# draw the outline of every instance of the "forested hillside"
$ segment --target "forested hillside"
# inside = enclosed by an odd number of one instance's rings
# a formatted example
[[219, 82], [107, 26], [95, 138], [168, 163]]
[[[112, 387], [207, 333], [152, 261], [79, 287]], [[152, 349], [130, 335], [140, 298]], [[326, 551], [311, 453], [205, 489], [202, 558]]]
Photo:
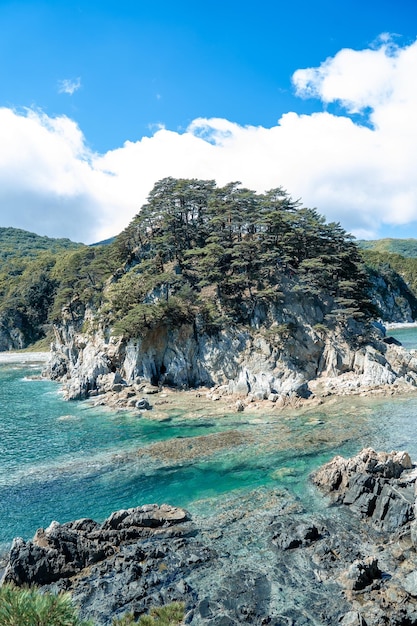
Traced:
[[77, 250], [84, 247], [67, 239], [52, 239], [14, 228], [0, 228], [0, 350], [23, 347], [45, 336], [49, 313], [52, 307], [59, 280], [54, 274], [54, 268], [57, 261], [70, 251]]
[[417, 239], [412, 238], [406, 239], [382, 238], [384, 239], [372, 240], [358, 240], [358, 244], [361, 249], [382, 253], [390, 253], [400, 255], [406, 258], [412, 258], [417, 257]]
[[304, 208], [280, 188], [258, 195], [234, 182], [219, 189], [213, 181], [166, 179], [158, 182], [149, 196], [148, 202], [112, 245], [113, 256], [124, 266], [105, 295], [107, 313], [116, 330], [126, 336], [136, 336], [160, 323], [179, 323], [199, 316], [209, 327], [219, 327], [228, 319], [240, 323], [249, 323], [256, 306], [263, 302], [279, 300], [282, 290], [290, 288], [319, 299], [326, 308], [328, 321], [338, 316], [362, 316], [369, 313], [370, 307], [367, 291], [367, 281], [358, 250], [351, 237], [337, 223], [329, 223], [313, 209]]
[[375, 271], [384, 275], [391, 276], [395, 281], [394, 275], [400, 275], [413, 293], [417, 296], [417, 257], [405, 257], [398, 254], [368, 250], [363, 250], [362, 254], [365, 264]]

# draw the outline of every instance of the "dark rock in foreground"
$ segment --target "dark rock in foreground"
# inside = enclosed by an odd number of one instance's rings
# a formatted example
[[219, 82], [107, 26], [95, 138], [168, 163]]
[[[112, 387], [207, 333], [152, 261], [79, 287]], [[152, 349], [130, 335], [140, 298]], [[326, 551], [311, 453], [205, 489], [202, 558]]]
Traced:
[[60, 525], [54, 521], [46, 530], [39, 529], [32, 541], [14, 540], [4, 580], [20, 585], [36, 583], [46, 589], [70, 591], [83, 616], [103, 626], [111, 623], [112, 618], [132, 610], [137, 618], [151, 607], [182, 599], [186, 606], [186, 624], [215, 626], [262, 625], [408, 626], [417, 624], [417, 556], [415, 548], [417, 533], [414, 511], [416, 473], [407, 453], [377, 453], [369, 449], [350, 459], [336, 458], [315, 473], [312, 481], [331, 497], [332, 506], [310, 516], [286, 491], [260, 490], [223, 501], [211, 515], [191, 518], [185, 510], [165, 505], [149, 505], [114, 513], [101, 524], [85, 519]]

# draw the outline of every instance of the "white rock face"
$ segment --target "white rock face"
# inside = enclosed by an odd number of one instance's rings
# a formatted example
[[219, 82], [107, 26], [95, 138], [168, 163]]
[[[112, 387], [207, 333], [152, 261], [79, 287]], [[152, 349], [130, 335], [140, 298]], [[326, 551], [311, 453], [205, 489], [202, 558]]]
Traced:
[[[294, 299], [290, 307], [270, 310], [269, 325], [266, 332], [260, 312], [254, 317], [258, 327], [239, 327], [230, 325], [217, 334], [209, 335], [195, 325], [189, 324], [169, 329], [164, 326], [151, 330], [146, 336], [125, 342], [109, 333], [108, 329], [98, 329], [95, 333], [84, 334], [73, 324], [66, 324], [57, 329], [49, 366], [50, 377], [63, 381], [64, 393], [68, 399], [87, 397], [90, 392], [99, 393], [110, 389], [116, 383], [133, 384], [138, 378], [156, 385], [166, 384], [179, 388], [220, 386], [223, 391], [240, 396], [250, 396], [257, 400], [281, 396], [308, 396], [316, 381], [326, 384], [331, 393], [346, 393], [399, 383], [417, 386], [417, 357], [396, 345], [387, 345], [375, 336], [366, 343], [361, 334], [364, 328], [352, 321], [350, 329], [323, 330], [320, 324], [324, 315], [319, 308]], [[286, 336], [282, 335], [282, 328], [287, 328]], [[289, 319], [292, 325], [282, 324]], [[93, 317], [87, 311], [86, 318]]]

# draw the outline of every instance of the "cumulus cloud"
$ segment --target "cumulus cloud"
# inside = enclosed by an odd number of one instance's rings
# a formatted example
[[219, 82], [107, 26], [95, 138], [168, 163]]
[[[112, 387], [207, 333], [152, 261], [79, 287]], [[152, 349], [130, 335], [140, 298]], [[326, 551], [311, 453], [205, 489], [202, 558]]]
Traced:
[[[417, 41], [408, 46], [396, 47], [386, 36], [376, 48], [357, 51], [343, 50], [317, 68], [299, 69], [292, 78], [299, 97], [317, 97], [326, 105], [336, 102], [345, 107], [346, 115], [335, 115], [327, 111], [306, 115], [288, 112], [271, 128], [243, 126], [221, 118], [195, 119], [184, 132], [177, 132], [158, 126], [152, 135], [135, 142], [128, 141], [121, 147], [103, 154], [91, 153], [78, 126], [66, 117], [52, 118], [31, 110], [22, 115], [6, 108], [0, 110], [0, 205], [1, 225], [11, 225], [53, 236], [65, 236], [88, 242], [100, 240], [120, 232], [141, 207], [155, 182], [165, 176], [214, 179], [221, 185], [238, 179], [246, 186], [259, 192], [278, 186], [286, 188], [293, 197], [301, 197], [305, 205], [318, 208], [328, 219], [340, 221], [345, 228], [360, 237], [377, 237], [381, 226], [406, 224], [417, 221], [417, 179], [414, 172], [417, 159], [417, 85], [414, 79], [417, 69]], [[362, 111], [368, 116], [366, 125], [355, 115]]]
[[104, 176], [99, 172], [95, 172], [91, 166], [91, 156], [85, 147], [83, 135], [75, 123], [66, 117], [52, 118], [37, 112], [29, 111], [24, 114], [19, 114], [7, 108], [0, 108], [0, 213], [2, 226], [14, 226], [53, 236], [67, 236], [79, 240], [94, 237], [101, 209], [99, 200], [94, 193], [97, 177]]
[[78, 78], [74, 79], [63, 79], [58, 82], [58, 93], [64, 93], [69, 95], [73, 95], [75, 91], [77, 91], [81, 86], [81, 80], [79, 76]]

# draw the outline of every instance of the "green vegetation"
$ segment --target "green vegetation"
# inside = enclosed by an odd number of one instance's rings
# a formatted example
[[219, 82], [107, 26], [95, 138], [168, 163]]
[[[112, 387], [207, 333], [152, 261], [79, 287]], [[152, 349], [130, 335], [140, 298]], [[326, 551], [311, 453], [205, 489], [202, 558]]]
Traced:
[[[147, 202], [125, 230], [107, 245], [85, 246], [62, 240], [52, 240], [14, 229], [0, 229], [0, 329], [11, 335], [16, 327], [21, 332], [24, 346], [45, 340], [53, 325], [64, 318], [81, 323], [87, 305], [97, 311], [96, 321], [90, 324], [91, 333], [102, 323], [125, 338], [142, 336], [155, 328], [176, 326], [185, 323], [193, 323], [197, 332], [216, 333], [228, 323], [250, 325], [260, 310], [266, 320], [270, 306], [287, 306], [289, 297], [308, 299], [323, 310], [325, 328], [352, 317], [366, 319], [375, 312], [371, 304], [369, 278], [379, 272], [402, 276], [411, 289], [417, 293], [417, 258], [405, 258], [397, 254], [359, 249], [353, 238], [336, 223], [328, 223], [316, 210], [303, 207], [280, 187], [259, 195], [235, 182], [218, 188], [214, 181], [166, 178], [156, 183]], [[285, 341], [285, 333], [280, 333], [281, 341]]]
[[400, 276], [414, 295], [417, 295], [417, 258], [409, 257], [405, 257], [398, 254], [380, 252], [372, 250], [362, 250], [362, 256], [370, 272], [383, 276], [391, 284], [398, 286]]
[[284, 291], [301, 291], [305, 296], [318, 299], [326, 310], [328, 319], [368, 315], [370, 308], [367, 293], [367, 280], [358, 249], [352, 238], [337, 223], [328, 223], [315, 210], [302, 207], [280, 188], [258, 195], [234, 182], [219, 188], [211, 181], [166, 178], [157, 183], [140, 212], [111, 245], [113, 257], [123, 269], [106, 292], [104, 311], [117, 332], [129, 337], [140, 336], [156, 326], [177, 324], [198, 319], [203, 328], [215, 331], [227, 320], [249, 325], [256, 306], [282, 300]]
[[411, 239], [400, 239], [384, 238], [386, 239], [372, 240], [358, 240], [359, 247], [364, 250], [370, 250], [381, 253], [391, 253], [399, 255], [406, 258], [412, 258], [417, 257], [417, 239], [409, 238]]
[[80, 620], [68, 594], [55, 595], [50, 593], [41, 593], [33, 588], [20, 588], [5, 584], [0, 589], [0, 626], [93, 626], [92, 623]]
[[[42, 593], [33, 587], [26, 587], [20, 588], [6, 583], [0, 589], [0, 626], [94, 626], [93, 622], [81, 620], [78, 616], [77, 610], [72, 603], [70, 594], [62, 593], [58, 595], [47, 592]], [[149, 615], [142, 615], [137, 622], [133, 615], [129, 614], [112, 621], [112, 626], [177, 626], [182, 622], [184, 615], [184, 602], [175, 602], [164, 606], [151, 608]]]
[[55, 239], [44, 236], [40, 236], [30, 232], [15, 228], [8, 228], [0, 227], [0, 267], [3, 266], [5, 261], [13, 261], [20, 259], [23, 263], [31, 258], [36, 258], [40, 252], [45, 251], [52, 253], [58, 253], [63, 250], [76, 249], [84, 244], [75, 243], [68, 239]]
[[18, 328], [25, 346], [42, 341], [48, 345], [48, 335], [53, 321], [61, 319], [63, 306], [68, 307], [70, 312], [76, 305], [72, 301], [93, 302], [96, 295], [103, 290], [103, 276], [109, 276], [114, 266], [109, 266], [102, 247], [98, 246], [93, 248], [72, 242], [66, 239], [52, 239], [12, 228], [0, 228], [0, 331], [11, 334]]
[[136, 625], [141, 626], [177, 626], [182, 623], [184, 616], [184, 603], [179, 602], [175, 602], [161, 607], [155, 607], [151, 609], [149, 615], [142, 615], [137, 622], [132, 614], [125, 615], [121, 618], [112, 620], [112, 626], [132, 626]]
[[5, 329], [13, 333], [14, 328], [18, 328], [22, 336], [24, 345], [30, 344], [45, 337], [47, 330], [45, 326], [48, 322], [48, 317], [55, 295], [58, 283], [51, 275], [51, 271], [59, 255], [68, 250], [76, 250], [84, 245], [74, 243], [67, 239], [52, 239], [14, 228], [0, 228], [0, 330]]

